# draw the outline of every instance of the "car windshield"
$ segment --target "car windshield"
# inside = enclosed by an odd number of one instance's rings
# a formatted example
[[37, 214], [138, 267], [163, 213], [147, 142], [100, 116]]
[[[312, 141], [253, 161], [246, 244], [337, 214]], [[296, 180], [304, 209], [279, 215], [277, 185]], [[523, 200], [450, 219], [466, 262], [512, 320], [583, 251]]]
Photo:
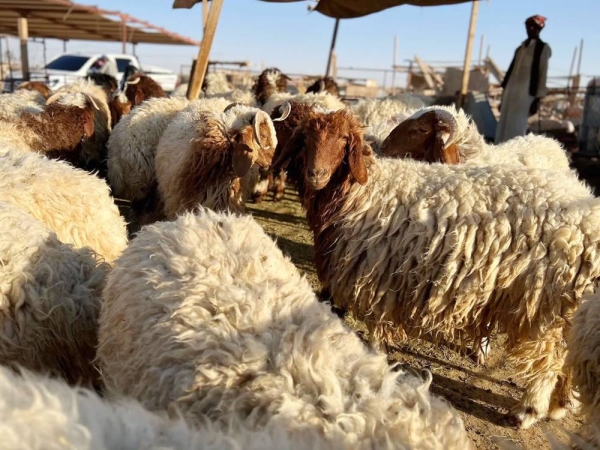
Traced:
[[45, 69], [57, 70], [72, 71], [76, 71], [80, 69], [89, 59], [89, 57], [73, 55], [63, 55], [46, 65]]
[[116, 58], [116, 59], [118, 70], [119, 73], [124, 72], [125, 72], [126, 67], [128, 66], [131, 61], [130, 59]]

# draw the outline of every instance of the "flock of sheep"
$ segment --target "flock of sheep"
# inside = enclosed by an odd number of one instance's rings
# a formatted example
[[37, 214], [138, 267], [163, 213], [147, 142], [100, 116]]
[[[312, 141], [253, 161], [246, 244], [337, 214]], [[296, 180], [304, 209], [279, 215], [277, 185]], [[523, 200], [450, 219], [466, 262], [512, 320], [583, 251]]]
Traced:
[[[411, 339], [428, 339], [471, 352], [481, 365], [490, 351], [504, 351], [513, 359], [526, 387], [510, 415], [513, 425], [526, 429], [543, 418], [560, 419], [578, 403], [589, 419], [590, 441], [600, 438], [600, 295], [594, 293], [600, 273], [600, 200], [576, 177], [560, 144], [533, 134], [498, 146], [486, 144], [469, 117], [453, 107], [429, 106], [409, 95], [345, 104], [324, 80], [310, 93], [286, 93], [287, 77], [276, 69], [266, 69], [250, 91], [230, 89], [217, 74], [209, 74], [200, 100], [168, 95], [148, 77], [135, 73], [121, 85], [106, 75], [68, 85], [53, 93], [40, 82], [23, 83], [18, 91], [0, 97], [0, 449], [351, 449], [359, 448], [472, 449], [462, 420], [452, 405], [430, 393], [431, 375], [419, 378], [387, 363], [387, 349]], [[334, 306], [367, 324], [368, 346], [324, 303], [319, 301], [305, 278], [245, 210], [247, 200], [281, 199], [286, 183], [294, 184], [314, 238], [316, 271]], [[492, 333], [506, 333], [505, 349], [495, 348]]]

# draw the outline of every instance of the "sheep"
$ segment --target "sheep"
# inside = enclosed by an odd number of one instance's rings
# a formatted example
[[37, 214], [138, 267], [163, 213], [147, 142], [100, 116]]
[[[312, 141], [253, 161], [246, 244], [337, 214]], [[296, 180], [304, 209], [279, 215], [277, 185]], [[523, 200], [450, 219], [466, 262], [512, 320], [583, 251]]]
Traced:
[[125, 224], [112, 200], [108, 186], [104, 181], [62, 161], [51, 160], [41, 155], [4, 147], [0, 147], [0, 171], [3, 175], [0, 179], [0, 201], [17, 205], [39, 220], [56, 233], [61, 242], [74, 245], [76, 248], [89, 247], [111, 264], [128, 244]]
[[12, 144], [21, 149], [41, 153], [50, 158], [64, 159], [77, 167], [86, 168], [90, 162], [88, 155], [84, 155], [81, 149], [86, 140], [94, 135], [94, 117], [95, 107], [93, 101], [82, 93], [59, 94], [59, 99], [47, 105], [42, 112], [31, 113], [25, 111], [16, 121], [9, 123], [0, 123], [0, 138], [4, 144]]
[[467, 163], [476, 165], [505, 164], [544, 169], [553, 169], [571, 172], [570, 164], [564, 149], [556, 140], [542, 136], [530, 135], [515, 138], [499, 145], [487, 145], [476, 126], [464, 112], [453, 107], [434, 106], [420, 109], [397, 126], [381, 144], [381, 155], [391, 157], [401, 157], [410, 156], [416, 159], [429, 162], [439, 161], [452, 164]]
[[97, 358], [109, 395], [133, 397], [150, 410], [176, 409], [194, 426], [204, 414], [220, 425], [239, 419], [251, 429], [258, 429], [273, 421], [300, 436], [307, 432], [316, 432], [328, 442], [338, 442], [347, 448], [470, 448], [462, 422], [454, 409], [428, 392], [432, 377], [421, 380], [389, 367], [386, 358], [368, 351], [360, 340], [328, 307], [318, 301], [308, 282], [251, 217], [219, 213], [201, 207], [195, 214], [186, 212], [172, 222], [162, 222], [145, 227], [122, 256], [109, 276], [103, 295]]
[[78, 80], [77, 82], [63, 86], [57, 90], [55, 94], [48, 99], [47, 104], [57, 101], [61, 98], [63, 93], [72, 93], [79, 92], [88, 95], [96, 105], [94, 125], [94, 135], [90, 138], [86, 140], [82, 146], [81, 153], [90, 164], [86, 169], [92, 171], [97, 169], [99, 177], [106, 178], [106, 146], [111, 130], [111, 123], [110, 108], [108, 104], [109, 98], [103, 88], [95, 84], [89, 80]]
[[18, 90], [14, 93], [0, 94], [0, 121], [5, 122], [9, 122], [17, 120], [22, 114], [26, 112], [35, 114], [43, 112], [44, 105], [46, 104], [46, 101], [42, 94], [35, 90], [27, 90]]
[[582, 407], [582, 412], [588, 415], [588, 423], [592, 436], [596, 437], [596, 443], [600, 446], [600, 318], [600, 290], [584, 300], [575, 315], [571, 332], [568, 342], [567, 365], [571, 368], [573, 376], [573, 384], [577, 388]]
[[40, 450], [45, 449], [96, 450], [165, 450], [238, 450], [242, 447], [246, 450], [344, 450], [343, 446], [334, 442], [326, 442], [319, 435], [306, 433], [299, 440], [276, 423], [270, 424], [261, 431], [249, 430], [237, 422], [224, 427], [216, 427], [207, 420], [198, 429], [192, 429], [180, 419], [169, 419], [165, 414], [149, 412], [137, 402], [128, 399], [104, 400], [91, 390], [71, 387], [58, 380], [34, 374], [21, 368], [18, 374], [0, 366], [0, 431], [2, 435], [0, 450]]
[[112, 95], [109, 105], [111, 120], [111, 127], [114, 131], [115, 126], [117, 125], [123, 116], [128, 115], [132, 109], [132, 105], [123, 92], [117, 91]]
[[107, 98], [111, 98], [111, 97], [118, 89], [119, 85], [117, 79], [111, 75], [107, 74], [99, 73], [89, 73], [86, 77], [86, 79], [103, 88], [106, 94]]
[[564, 354], [563, 341], [570, 327], [570, 319], [582, 296], [592, 290], [600, 272], [600, 235], [596, 224], [600, 223], [600, 200], [577, 190], [572, 196], [569, 174], [559, 171], [512, 167], [429, 164], [408, 159], [373, 158], [370, 147], [364, 144], [361, 124], [348, 110], [329, 113], [315, 113], [297, 129], [271, 168], [275, 171], [288, 165], [288, 174], [296, 183], [315, 242], [315, 263], [320, 281], [332, 294], [336, 306], [365, 321], [373, 348], [395, 344], [409, 337], [427, 337], [464, 344], [488, 338], [493, 330], [509, 334], [505, 347], [526, 382], [525, 393], [510, 415], [514, 423], [525, 429], [543, 417], [561, 418], [569, 401], [568, 368], [563, 367]]
[[233, 91], [230, 85], [228, 82], [225, 74], [220, 72], [208, 72], [205, 76], [203, 81], [202, 90], [206, 96], [223, 94]]
[[136, 73], [127, 79], [125, 83], [124, 93], [129, 102], [132, 106], [132, 108], [138, 106], [144, 101], [151, 98], [165, 98], [167, 95], [159, 84], [151, 78], [142, 74]]
[[205, 107], [202, 103], [195, 103], [176, 115], [161, 137], [156, 151], [155, 166], [159, 194], [164, 206], [164, 213], [167, 220], [172, 220], [179, 214], [200, 204], [216, 210], [228, 209], [235, 212], [245, 212], [244, 199], [239, 178], [246, 175], [253, 163], [267, 169], [270, 164], [277, 144], [277, 140], [271, 119], [261, 110], [244, 105], [234, 105], [223, 112], [218, 112]]
[[287, 83], [290, 79], [287, 75], [283, 74], [278, 68], [267, 68], [260, 74], [252, 88], [254, 92], [254, 96], [258, 105], [261, 106], [265, 104], [271, 95], [282, 92], [286, 92]]
[[45, 83], [38, 81], [25, 81], [18, 86], [17, 91], [22, 90], [36, 91], [40, 93], [44, 99], [48, 99], [52, 94], [51, 90]]
[[362, 124], [368, 126], [373, 126], [397, 117], [401, 118], [410, 116], [416, 109], [424, 107], [424, 103], [420, 99], [413, 97], [402, 97], [400, 98], [368, 99], [362, 100], [351, 106], [351, 110], [359, 119]]
[[261, 107], [267, 114], [271, 115], [275, 110], [286, 102], [290, 102], [306, 104], [313, 106], [317, 106], [331, 111], [344, 109], [346, 106], [340, 99], [330, 94], [325, 93], [292, 94], [285, 92], [287, 93], [278, 93], [271, 95], [266, 103]]
[[100, 309], [101, 294], [109, 264], [97, 260], [93, 251], [88, 248], [75, 249], [70, 245], [60, 242], [55, 233], [16, 205], [0, 202], [0, 227], [3, 231], [0, 237], [0, 305], [0, 364], [26, 367], [31, 370], [50, 373], [63, 378], [69, 382], [96, 385], [100, 381], [93, 363], [97, 341], [97, 320]]
[[319, 78], [311, 85], [306, 89], [306, 93], [317, 93], [326, 92], [334, 96], [339, 96], [339, 90], [336, 82], [330, 77], [326, 77], [322, 78]]

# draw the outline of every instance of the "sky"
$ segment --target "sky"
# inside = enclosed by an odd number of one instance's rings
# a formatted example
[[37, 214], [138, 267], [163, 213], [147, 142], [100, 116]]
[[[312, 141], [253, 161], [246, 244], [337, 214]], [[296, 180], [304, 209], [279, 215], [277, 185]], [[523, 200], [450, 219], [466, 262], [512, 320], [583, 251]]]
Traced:
[[[272, 3], [255, 0], [225, 0], [212, 49], [211, 60], [250, 61], [254, 69], [275, 66], [288, 73], [319, 74], [325, 72], [334, 20], [316, 12], [308, 12], [309, 2]], [[392, 68], [394, 36], [398, 38], [398, 64], [417, 55], [424, 61], [451, 61], [458, 65], [464, 58], [471, 7], [470, 3], [430, 7], [399, 6], [373, 15], [340, 21], [336, 51], [339, 67]], [[548, 18], [541, 36], [553, 49], [548, 72], [551, 77], [568, 75], [574, 49], [584, 39], [581, 73], [587, 76], [600, 75], [600, 59], [596, 56], [600, 48], [600, 0], [481, 0], [472, 57], [478, 58], [482, 33], [485, 37], [484, 52], [490, 47], [490, 55], [503, 70], [507, 69], [516, 48], [526, 38], [524, 20], [531, 15], [540, 14]], [[172, 0], [76, 0], [76, 2], [124, 12], [185, 36], [198, 40], [202, 38], [202, 8], [199, 3], [192, 10], [171, 8]], [[139, 44], [136, 51], [141, 63], [166, 67], [179, 73], [183, 65], [186, 73], [197, 52], [196, 47]], [[121, 53], [121, 43], [70, 41], [67, 45], [68, 52], [104, 52]], [[338, 70], [338, 75], [373, 78], [383, 82], [382, 73]], [[30, 58], [34, 64], [43, 62], [42, 44], [30, 42]], [[62, 41], [47, 40], [47, 59], [62, 53]], [[12, 39], [10, 47], [14, 55], [18, 55], [18, 42]], [[549, 85], [565, 85], [565, 80], [551, 80]], [[398, 77], [398, 84], [402, 83], [403, 77]]]

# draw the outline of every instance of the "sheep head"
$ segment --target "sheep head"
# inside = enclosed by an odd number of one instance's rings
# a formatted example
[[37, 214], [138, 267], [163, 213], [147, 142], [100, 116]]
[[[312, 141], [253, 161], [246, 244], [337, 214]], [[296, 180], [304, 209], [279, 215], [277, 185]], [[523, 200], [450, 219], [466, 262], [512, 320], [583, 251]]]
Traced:
[[52, 91], [45, 83], [38, 81], [27, 81], [20, 84], [17, 90], [25, 90], [36, 91], [40, 93], [46, 100], [52, 95]]
[[109, 103], [109, 107], [111, 116], [111, 125], [113, 128], [120, 121], [121, 117], [130, 113], [133, 105], [131, 103], [125, 96], [122, 92], [118, 92], [113, 95], [113, 97]]
[[313, 112], [295, 129], [291, 138], [287, 143], [272, 167], [273, 172], [279, 170], [292, 160], [297, 164], [295, 168], [304, 179], [308, 186], [315, 190], [323, 189], [329, 182], [334, 174], [345, 176], [351, 175], [354, 180], [363, 185], [367, 182], [368, 177], [364, 156], [370, 153], [370, 148], [364, 142], [362, 128], [352, 113], [346, 110], [341, 110], [327, 113]]
[[260, 104], [264, 104], [271, 95], [277, 92], [285, 92], [287, 87], [287, 81], [291, 79], [276, 68], [266, 68], [260, 75], [252, 87], [252, 89], [257, 100]]
[[431, 163], [436, 162], [442, 162], [446, 164], [459, 164], [459, 150], [455, 144], [458, 127], [456, 119], [447, 111], [440, 109], [432, 109], [425, 112], [419, 112], [400, 123], [381, 144], [381, 154], [390, 157], [409, 157], [417, 160]]
[[240, 177], [246, 175], [252, 165], [255, 164], [264, 169], [268, 169], [271, 164], [277, 144], [277, 140], [271, 119], [264, 111], [258, 110], [252, 118], [251, 123], [243, 127], [237, 132], [233, 136], [231, 140], [233, 149], [232, 158], [232, 165], [235, 174]]

